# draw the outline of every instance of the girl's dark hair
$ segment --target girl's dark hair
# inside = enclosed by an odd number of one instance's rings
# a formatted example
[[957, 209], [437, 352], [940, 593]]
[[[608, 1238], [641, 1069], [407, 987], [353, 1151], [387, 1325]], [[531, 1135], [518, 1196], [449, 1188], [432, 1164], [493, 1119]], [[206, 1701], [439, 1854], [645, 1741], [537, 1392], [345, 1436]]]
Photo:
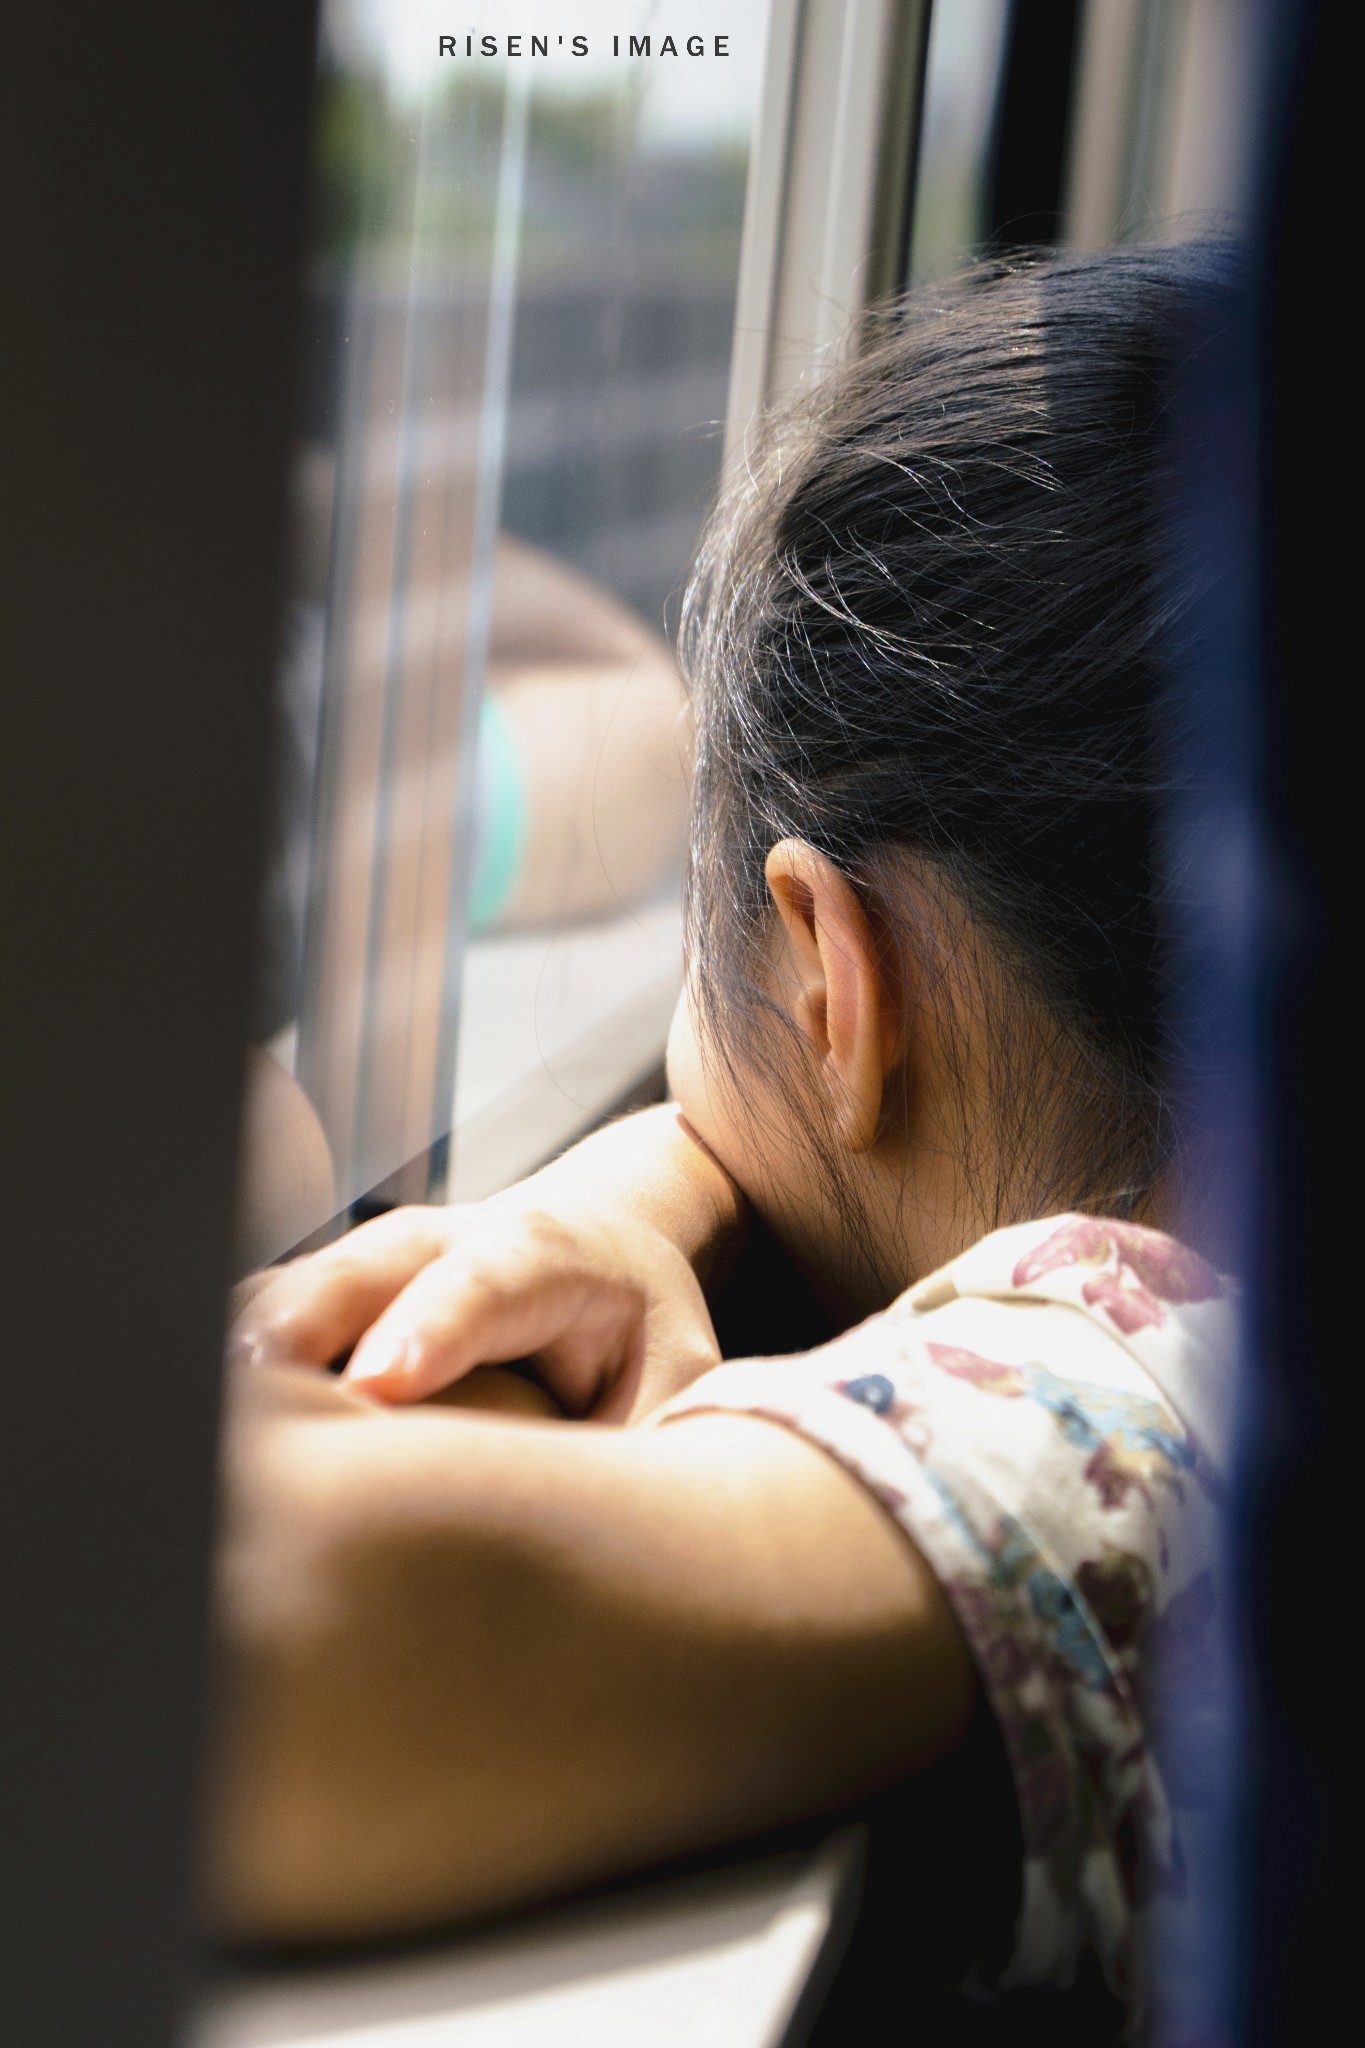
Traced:
[[810, 841], [849, 877], [882, 931], [951, 997], [964, 961], [995, 976], [988, 1049], [1004, 1167], [988, 1199], [998, 1221], [1080, 1203], [1124, 1214], [1153, 1186], [1174, 1136], [1162, 1078], [1162, 899], [1156, 859], [1171, 758], [1153, 713], [1179, 649], [1194, 578], [1170, 545], [1177, 376], [1191, 349], [1234, 315], [1240, 268], [1232, 246], [1209, 243], [1003, 260], [893, 305], [878, 343], [770, 421], [708, 529], [684, 608], [683, 651], [698, 722], [695, 807], [688, 894], [692, 986], [709, 1042], [732, 1073], [777, 1051], [766, 981], [768, 913], [764, 857], [786, 835]]

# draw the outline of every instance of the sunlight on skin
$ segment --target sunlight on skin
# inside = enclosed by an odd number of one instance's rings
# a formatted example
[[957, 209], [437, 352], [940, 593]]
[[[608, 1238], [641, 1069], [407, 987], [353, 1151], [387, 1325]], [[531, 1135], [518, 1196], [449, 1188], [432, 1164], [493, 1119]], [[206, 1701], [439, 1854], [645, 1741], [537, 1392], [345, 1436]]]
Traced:
[[295, 1939], [407, 1927], [523, 1901], [846, 1799], [955, 1747], [972, 1711], [972, 1665], [933, 1574], [873, 1499], [821, 1451], [755, 1418], [701, 1416], [653, 1433], [416, 1409], [382, 1411], [318, 1374], [255, 1367], [236, 1375], [229, 1445], [230, 1511], [220, 1571], [234, 1713], [219, 1754], [208, 1883], [218, 1923], [241, 1934]]

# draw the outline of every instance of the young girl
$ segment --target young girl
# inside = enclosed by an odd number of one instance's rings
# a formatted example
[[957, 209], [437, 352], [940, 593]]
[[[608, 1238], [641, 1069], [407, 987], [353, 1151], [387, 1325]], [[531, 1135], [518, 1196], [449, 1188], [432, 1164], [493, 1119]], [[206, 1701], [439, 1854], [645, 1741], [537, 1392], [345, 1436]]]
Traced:
[[[1230, 259], [1213, 249], [1143, 249], [1001, 266], [895, 312], [887, 339], [779, 419], [710, 529], [689, 602], [684, 646], [697, 726], [688, 984], [668, 1050], [672, 1104], [609, 1126], [529, 1181], [474, 1209], [396, 1211], [258, 1284], [242, 1311], [223, 1611], [234, 1691], [223, 1750], [213, 1883], [227, 1926], [284, 1939], [400, 1929], [545, 1894], [907, 1783], [972, 1785], [977, 1899], [965, 1898], [955, 1961], [984, 1984], [1065, 1984], [1088, 1951], [1123, 1996], [1135, 1996], [1142, 1909], [1179, 1875], [1179, 1818], [1151, 1747], [1155, 1649], [1195, 1655], [1212, 1610], [1230, 1311], [1217, 1273], [1175, 1237], [1179, 1135], [1163, 1080], [1164, 913], [1157, 858], [1166, 765], [1157, 700], [1174, 660], [1194, 572], [1167, 550], [1174, 374], [1237, 297]], [[802, 1355], [721, 1362], [707, 1301], [746, 1253], [751, 1217], [813, 1287], [837, 1336]], [[902, 1852], [931, 1873], [956, 1832], [952, 1801], [924, 1802]]]

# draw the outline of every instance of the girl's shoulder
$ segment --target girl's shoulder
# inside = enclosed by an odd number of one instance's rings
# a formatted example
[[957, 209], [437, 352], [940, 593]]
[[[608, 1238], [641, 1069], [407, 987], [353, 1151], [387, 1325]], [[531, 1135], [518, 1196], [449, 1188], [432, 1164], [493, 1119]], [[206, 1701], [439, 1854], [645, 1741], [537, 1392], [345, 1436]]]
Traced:
[[[736, 1360], [713, 1370], [661, 1411], [658, 1420], [705, 1407], [751, 1409], [823, 1438], [888, 1454], [887, 1438], [864, 1427], [870, 1419], [894, 1423], [903, 1448], [936, 1465], [955, 1464], [993, 1437], [994, 1484], [1015, 1494], [1046, 1495], [1060, 1460], [1074, 1467], [1075, 1454], [1112, 1436], [1122, 1416], [1143, 1416], [1149, 1441], [1178, 1447], [1178, 1462], [1216, 1490], [1229, 1456], [1238, 1290], [1194, 1251], [1162, 1232], [1116, 1219], [1064, 1214], [996, 1230], [903, 1293], [886, 1309], [816, 1349], [798, 1356]], [[1019, 1403], [1066, 1424], [1034, 1436], [1022, 1427]]]
[[[1236, 1353], [1238, 1288], [1193, 1250], [1165, 1232], [1118, 1219], [1067, 1213], [997, 1230], [906, 1291], [886, 1313], [889, 1324], [921, 1332], [927, 1343], [950, 1327], [1009, 1332], [1009, 1347], [1047, 1348], [1051, 1362], [1149, 1389], [1173, 1410], [1180, 1430], [1218, 1471], [1227, 1469], [1232, 1408], [1230, 1380]], [[1071, 1311], [1064, 1316], [1037, 1314], [1044, 1305]], [[1026, 1311], [1025, 1315], [1002, 1316], [1002, 1307]]]
[[1005, 1983], [1068, 1982], [1082, 1949], [1095, 1949], [1113, 1985], [1135, 1996], [1140, 1911], [1180, 1882], [1182, 1821], [1152, 1741], [1151, 1713], [1158, 1666], [1203, 1656], [1222, 1605], [1221, 1514], [1234, 1363], [1236, 1289], [1190, 1249], [1162, 1233], [1126, 1222], [1071, 1214], [995, 1231], [856, 1328], [802, 1357], [742, 1360], [717, 1367], [658, 1417], [717, 1407], [760, 1415], [797, 1431], [838, 1459], [901, 1524], [943, 1584], [972, 1653], [1012, 1766], [1024, 1836], [1023, 1907]]

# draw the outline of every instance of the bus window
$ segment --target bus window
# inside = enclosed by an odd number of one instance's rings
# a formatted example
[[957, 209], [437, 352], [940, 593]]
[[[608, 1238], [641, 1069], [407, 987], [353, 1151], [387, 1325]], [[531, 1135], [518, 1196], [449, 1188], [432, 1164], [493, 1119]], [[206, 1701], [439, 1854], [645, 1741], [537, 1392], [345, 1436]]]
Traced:
[[514, 52], [495, 9], [474, 10], [455, 37], [427, 11], [327, 0], [320, 32], [291, 580], [277, 707], [278, 757], [243, 1181], [240, 1264], [274, 1259], [320, 1227], [394, 1200], [480, 1196], [524, 1173], [657, 1074], [681, 971], [680, 877], [687, 794], [686, 735], [670, 639], [692, 548], [722, 461], [748, 150], [763, 56], [767, 8], [692, 10], [685, 30], [725, 49], [700, 93], [686, 59], [664, 56], [658, 8], [585, 9], [583, 55], [547, 36]]

